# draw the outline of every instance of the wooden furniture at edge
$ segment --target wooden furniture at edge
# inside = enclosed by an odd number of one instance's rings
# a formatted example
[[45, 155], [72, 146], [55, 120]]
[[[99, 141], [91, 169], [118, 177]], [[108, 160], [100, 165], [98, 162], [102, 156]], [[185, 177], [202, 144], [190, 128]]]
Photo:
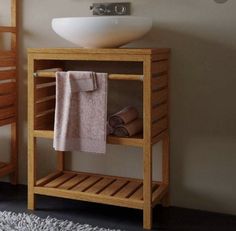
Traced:
[[12, 35], [9, 37], [10, 41], [10, 49], [6, 50], [1, 49], [0, 52], [0, 126], [11, 125], [11, 149], [10, 160], [7, 162], [0, 162], [0, 177], [10, 174], [11, 178], [11, 183], [15, 184], [17, 183], [18, 169], [18, 164], [17, 131], [17, 91], [18, 93], [17, 80], [17, 0], [8, 0], [11, 1], [11, 26], [0, 26], [0, 30], [1, 36], [6, 33], [10, 33]]
[[[41, 49], [28, 49], [28, 119], [29, 123], [28, 138], [28, 208], [32, 210], [35, 209], [35, 195], [37, 194], [67, 198], [127, 207], [143, 210], [143, 227], [150, 230], [152, 226], [152, 208], [158, 203], [166, 203], [168, 200], [169, 182], [169, 135], [168, 126], [169, 122], [168, 107], [168, 85], [169, 63], [170, 49], [86, 49], [72, 48], [58, 49], [43, 48]], [[142, 81], [143, 85], [143, 120], [144, 127], [143, 134], [138, 136], [128, 138], [109, 136], [108, 143], [112, 144], [136, 146], [143, 149], [143, 179], [136, 179], [121, 177], [69, 171], [64, 169], [64, 152], [58, 152], [57, 163], [57, 169], [52, 173], [40, 179], [36, 177], [36, 141], [38, 137], [53, 139], [53, 118], [55, 103], [55, 73], [51, 71], [40, 72], [39, 70], [58, 67], [68, 70], [66, 64], [74, 61], [78, 62], [78, 66], [86, 70], [86, 63], [99, 64], [105, 69], [106, 63], [110, 65], [118, 65], [117, 72], [109, 74], [109, 79], [113, 79], [125, 81]], [[162, 140], [163, 153], [162, 160], [162, 181], [156, 182], [152, 180], [152, 146]], [[135, 73], [128, 71], [122, 70], [122, 66], [130, 67]]]

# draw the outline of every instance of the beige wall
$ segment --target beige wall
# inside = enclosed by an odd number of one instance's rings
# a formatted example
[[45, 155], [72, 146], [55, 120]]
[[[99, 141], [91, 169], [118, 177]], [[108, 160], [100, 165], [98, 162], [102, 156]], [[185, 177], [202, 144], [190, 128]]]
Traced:
[[[235, 88], [236, 84], [236, 29], [235, 25], [236, 17], [235, 13], [236, 1], [230, 0], [224, 4], [217, 4], [212, 0], [133, 0], [133, 14], [152, 17], [154, 24], [152, 31], [142, 40], [129, 45], [131, 47], [172, 47], [171, 96], [171, 193], [172, 205], [227, 213], [236, 214], [236, 184], [235, 178], [236, 174], [236, 108], [233, 100], [236, 96]], [[85, 16], [90, 15], [89, 4], [97, 1], [79, 0], [52, 0], [48, 1], [22, 0], [20, 24], [21, 28], [21, 50], [20, 117], [21, 124], [20, 149], [20, 183], [26, 183], [26, 153], [27, 149], [26, 114], [26, 47], [65, 47], [74, 46], [59, 38], [51, 29], [50, 22], [53, 17], [68, 16]], [[108, 154], [104, 156], [76, 153], [72, 157], [68, 155], [67, 165], [72, 169], [87, 170], [95, 172], [141, 177], [141, 167], [142, 157], [140, 149], [108, 145]], [[40, 143], [43, 156], [40, 160], [41, 169], [40, 174], [44, 173], [54, 166], [54, 155], [48, 152], [48, 145], [52, 143], [43, 139]], [[155, 180], [161, 177], [157, 162], [159, 161], [160, 147], [156, 145], [154, 154], [155, 170]]]

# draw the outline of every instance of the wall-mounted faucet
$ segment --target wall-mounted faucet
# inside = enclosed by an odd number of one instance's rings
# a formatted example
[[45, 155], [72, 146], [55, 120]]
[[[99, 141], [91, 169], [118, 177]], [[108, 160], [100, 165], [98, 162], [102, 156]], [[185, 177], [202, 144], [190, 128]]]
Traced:
[[94, 16], [95, 15], [103, 16], [108, 15], [121, 15], [119, 16], [126, 15], [130, 15], [131, 3], [129, 2], [121, 2], [117, 3], [93, 3], [91, 7], [90, 5], [90, 10], [92, 10]]

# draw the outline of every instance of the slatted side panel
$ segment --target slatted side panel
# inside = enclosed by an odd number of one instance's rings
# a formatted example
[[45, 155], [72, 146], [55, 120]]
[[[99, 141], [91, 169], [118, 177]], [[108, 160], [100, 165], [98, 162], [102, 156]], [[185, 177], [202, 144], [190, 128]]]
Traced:
[[[4, 176], [11, 173], [10, 179], [12, 184], [17, 184], [18, 172], [18, 136], [17, 113], [17, 109], [18, 105], [17, 101], [18, 97], [17, 76], [17, 27], [17, 4], [18, 0], [10, 0], [10, 22], [8, 26], [0, 26], [0, 35], [4, 42], [1, 47], [0, 54], [0, 126], [11, 125], [11, 129], [10, 142], [11, 145], [9, 161], [5, 166], [0, 164], [0, 176]], [[7, 35], [5, 38], [5, 33]]]
[[[91, 194], [96, 195], [107, 197], [111, 197], [123, 199], [129, 199], [141, 201], [143, 200], [143, 182], [140, 180], [134, 180], [118, 177], [94, 175], [89, 174], [85, 173], [63, 172], [58, 172], [49, 175], [37, 181], [36, 185], [42, 187], [60, 189], [67, 190], [71, 190], [77, 192], [83, 192], [87, 194]], [[154, 183], [153, 182], [152, 189], [153, 193], [158, 187], [158, 184]]]
[[168, 98], [169, 93], [168, 84], [168, 78], [169, 72], [168, 74], [169, 66], [169, 55], [167, 52], [166, 54], [162, 54], [161, 58], [157, 59], [157, 57], [153, 55], [152, 62], [152, 136], [153, 138], [157, 136], [162, 132], [168, 128]]
[[9, 52], [3, 51], [5, 52], [0, 52], [0, 126], [10, 124], [16, 121], [16, 117], [17, 109], [16, 111], [17, 103], [17, 99], [16, 94], [17, 90], [16, 79], [16, 72], [15, 68], [16, 65], [15, 54], [11, 52]]
[[[55, 95], [56, 87], [55, 78], [37, 77], [33, 77], [31, 78], [35, 78], [35, 104], [34, 109], [35, 113], [34, 128], [37, 130], [53, 130], [54, 123], [55, 101]], [[52, 60], [37, 60], [34, 64], [34, 72], [36, 72], [40, 70], [49, 70], [53, 68], [54, 69], [59, 71], [64, 69], [65, 63], [64, 61]]]
[[45, 130], [54, 128], [53, 127], [54, 120], [55, 104], [55, 78], [44, 78], [36, 77], [35, 80], [35, 129], [39, 129]]

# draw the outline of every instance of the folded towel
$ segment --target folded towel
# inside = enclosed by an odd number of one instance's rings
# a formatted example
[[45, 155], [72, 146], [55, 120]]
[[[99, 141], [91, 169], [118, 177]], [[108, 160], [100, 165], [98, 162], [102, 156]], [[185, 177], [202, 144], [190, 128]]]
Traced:
[[76, 92], [89, 91], [93, 91], [97, 89], [97, 82], [96, 73], [92, 72], [73, 71], [68, 71], [68, 73], [70, 80], [70, 86], [71, 92], [75, 93]]
[[120, 111], [111, 116], [110, 115], [109, 121], [109, 125], [114, 128], [115, 127], [122, 124], [127, 124], [132, 121], [138, 118], [138, 113], [137, 109], [132, 106], [127, 106], [129, 107], [126, 107]]
[[114, 130], [114, 128], [112, 128], [109, 124], [108, 122], [107, 124], [107, 135], [113, 134]]
[[114, 130], [113, 134], [116, 136], [121, 136], [119, 137], [127, 136], [131, 136], [139, 133], [142, 132], [143, 128], [143, 120], [141, 119], [137, 119], [127, 124], [117, 126]]
[[[80, 151], [100, 153], [106, 153], [106, 129], [107, 107], [107, 74], [103, 73], [88, 73], [88, 82], [84, 81], [85, 73], [80, 72], [71, 74], [70, 72], [56, 72], [56, 106], [55, 113], [54, 136], [53, 147], [59, 151]], [[91, 80], [95, 74], [97, 81], [97, 89], [96, 86], [92, 86]], [[80, 85], [80, 77], [83, 79], [81, 87]], [[91, 91], [92, 87], [96, 90]], [[84, 91], [86, 89], [89, 91]]]

